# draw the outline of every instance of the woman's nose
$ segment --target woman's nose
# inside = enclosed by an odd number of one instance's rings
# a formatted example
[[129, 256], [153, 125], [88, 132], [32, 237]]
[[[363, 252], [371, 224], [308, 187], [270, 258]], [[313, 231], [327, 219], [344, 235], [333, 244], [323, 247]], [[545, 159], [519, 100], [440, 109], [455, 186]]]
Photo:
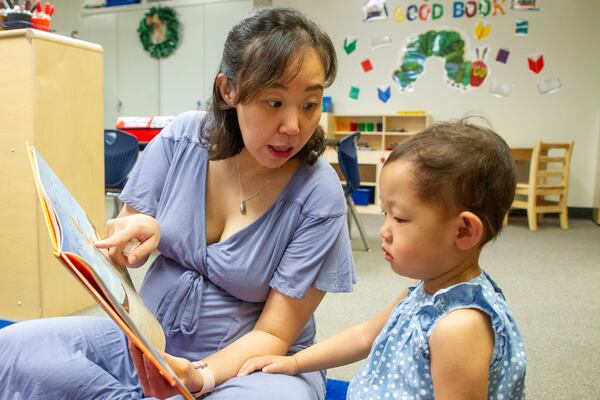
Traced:
[[300, 133], [299, 120], [298, 114], [296, 110], [291, 109], [284, 113], [282, 122], [280, 128], [280, 132], [289, 135], [296, 135]]

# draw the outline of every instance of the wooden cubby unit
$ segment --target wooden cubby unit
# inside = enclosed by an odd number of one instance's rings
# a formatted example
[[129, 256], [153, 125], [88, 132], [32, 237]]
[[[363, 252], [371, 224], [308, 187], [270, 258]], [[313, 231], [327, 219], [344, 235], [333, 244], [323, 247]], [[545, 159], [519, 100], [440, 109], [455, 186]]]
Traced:
[[[379, 211], [379, 191], [378, 187], [379, 173], [384, 161], [396, 145], [408, 137], [421, 131], [430, 125], [430, 118], [425, 112], [400, 112], [394, 115], [339, 115], [323, 112], [320, 123], [329, 139], [338, 140], [356, 131], [361, 132], [358, 149], [358, 157], [361, 180], [361, 186], [375, 187], [375, 205], [359, 208], [363, 212]], [[332, 147], [328, 147], [324, 154], [324, 158], [333, 165], [343, 182], [342, 173], [337, 166], [337, 151]]]

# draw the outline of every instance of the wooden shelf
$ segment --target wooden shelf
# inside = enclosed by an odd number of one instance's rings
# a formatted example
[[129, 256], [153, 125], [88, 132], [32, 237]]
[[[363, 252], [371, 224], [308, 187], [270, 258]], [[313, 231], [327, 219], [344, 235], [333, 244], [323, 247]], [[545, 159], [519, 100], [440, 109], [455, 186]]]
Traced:
[[[359, 142], [358, 158], [361, 180], [361, 186], [375, 187], [375, 203], [374, 207], [379, 213], [379, 192], [378, 185], [380, 169], [394, 145], [430, 126], [430, 117], [424, 113], [388, 115], [338, 115], [330, 113], [322, 113], [320, 124], [328, 137], [337, 140], [356, 131], [362, 133]], [[334, 149], [330, 148], [325, 151], [324, 158], [333, 165], [342, 181], [342, 175], [337, 165], [337, 154]], [[368, 150], [359, 148], [365, 145], [369, 146]]]

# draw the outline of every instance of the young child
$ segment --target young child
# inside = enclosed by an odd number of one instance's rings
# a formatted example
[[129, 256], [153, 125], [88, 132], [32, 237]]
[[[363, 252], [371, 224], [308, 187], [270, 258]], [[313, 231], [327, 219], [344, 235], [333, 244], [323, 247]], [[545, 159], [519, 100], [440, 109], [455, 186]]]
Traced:
[[483, 246], [498, 235], [514, 196], [516, 182], [511, 150], [500, 136], [488, 129], [463, 121], [453, 123], [439, 123], [404, 141], [391, 154], [380, 173], [381, 201], [384, 220], [380, 233], [384, 255], [394, 272], [418, 280], [400, 294], [394, 302], [371, 319], [348, 329], [292, 356], [266, 356], [249, 359], [241, 368], [239, 374], [246, 375], [256, 370], [271, 373], [295, 374], [339, 366], [369, 357], [350, 385], [347, 399], [525, 399], [525, 354], [521, 336], [501, 290], [487, 273], [480, 269], [479, 258]]

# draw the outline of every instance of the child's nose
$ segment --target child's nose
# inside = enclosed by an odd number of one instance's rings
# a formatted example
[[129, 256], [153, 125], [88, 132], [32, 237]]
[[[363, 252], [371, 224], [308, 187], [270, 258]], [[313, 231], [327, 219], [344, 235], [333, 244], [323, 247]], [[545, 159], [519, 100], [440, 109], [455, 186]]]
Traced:
[[386, 223], [384, 221], [384, 223], [381, 227], [379, 232], [382, 239], [387, 242], [391, 240], [391, 232], [388, 228]]

